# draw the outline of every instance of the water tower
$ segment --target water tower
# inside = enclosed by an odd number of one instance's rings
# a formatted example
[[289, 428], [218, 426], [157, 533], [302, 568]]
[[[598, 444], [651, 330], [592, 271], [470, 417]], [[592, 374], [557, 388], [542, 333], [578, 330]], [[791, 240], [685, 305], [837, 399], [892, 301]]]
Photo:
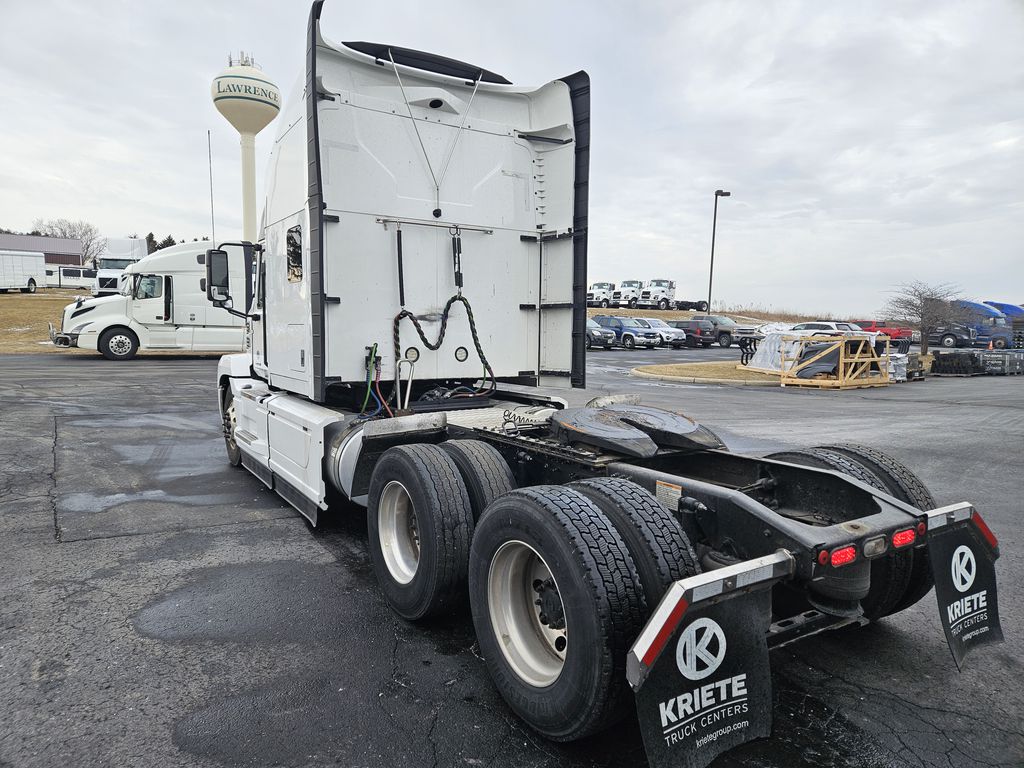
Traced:
[[280, 107], [280, 93], [278, 87], [270, 81], [258, 67], [251, 55], [241, 52], [238, 58], [229, 57], [229, 66], [214, 78], [211, 89], [211, 94], [215, 107], [236, 129], [240, 135], [242, 175], [243, 221], [243, 240], [255, 242], [257, 237], [256, 219], [255, 172], [255, 136], [278, 115]]

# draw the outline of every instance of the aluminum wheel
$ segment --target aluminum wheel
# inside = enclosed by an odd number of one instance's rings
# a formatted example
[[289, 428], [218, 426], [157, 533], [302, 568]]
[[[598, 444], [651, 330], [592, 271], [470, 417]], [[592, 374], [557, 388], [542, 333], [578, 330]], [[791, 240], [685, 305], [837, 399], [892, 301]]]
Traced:
[[393, 579], [401, 584], [408, 584], [413, 580], [419, 564], [420, 554], [420, 542], [415, 511], [410, 495], [404, 485], [396, 480], [392, 480], [387, 484], [382, 492], [378, 507], [379, 523], [378, 528], [382, 554], [386, 565]]
[[567, 633], [566, 618], [557, 585], [547, 564], [538, 552], [522, 541], [508, 541], [495, 552], [488, 574], [488, 603], [491, 625], [506, 660], [519, 677], [533, 687], [546, 687], [555, 682], [563, 670], [567, 649]]
[[132, 340], [126, 334], [115, 334], [110, 338], [108, 346], [111, 352], [118, 356], [123, 356], [129, 354], [132, 348]]

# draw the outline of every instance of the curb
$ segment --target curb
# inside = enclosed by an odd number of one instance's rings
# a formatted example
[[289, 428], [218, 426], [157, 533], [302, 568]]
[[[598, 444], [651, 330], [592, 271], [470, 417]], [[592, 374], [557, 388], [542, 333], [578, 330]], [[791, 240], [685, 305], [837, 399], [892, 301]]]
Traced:
[[648, 373], [634, 367], [629, 373], [639, 377], [675, 383], [698, 384], [711, 384], [741, 386], [766, 386], [781, 387], [781, 383], [773, 381], [755, 381], [732, 379], [706, 378], [700, 377], [673, 376]]

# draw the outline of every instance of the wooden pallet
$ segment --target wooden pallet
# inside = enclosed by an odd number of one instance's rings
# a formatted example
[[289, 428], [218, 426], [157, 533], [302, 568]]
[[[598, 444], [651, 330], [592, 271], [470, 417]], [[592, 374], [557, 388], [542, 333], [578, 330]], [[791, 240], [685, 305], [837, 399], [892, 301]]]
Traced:
[[981, 372], [965, 373], [941, 373], [931, 372], [929, 375], [933, 377], [939, 377], [962, 378], [982, 376], [990, 375], [986, 370]]

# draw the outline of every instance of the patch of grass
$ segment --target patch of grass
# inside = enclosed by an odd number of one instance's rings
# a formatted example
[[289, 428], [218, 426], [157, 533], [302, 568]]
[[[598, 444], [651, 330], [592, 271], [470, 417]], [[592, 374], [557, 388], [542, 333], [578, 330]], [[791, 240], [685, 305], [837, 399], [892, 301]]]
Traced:
[[[49, 342], [48, 321], [58, 327], [64, 307], [73, 301], [77, 295], [82, 295], [83, 291], [70, 289], [42, 289], [34, 294], [22, 294], [16, 291], [0, 295], [0, 354], [34, 353], [59, 351], [66, 354], [68, 350], [58, 349]], [[69, 350], [75, 352], [88, 354], [90, 350]]]
[[726, 379], [740, 381], [761, 381], [779, 383], [779, 375], [768, 374], [743, 368], [739, 369], [737, 361], [710, 361], [704, 362], [638, 366], [637, 370], [654, 375], [717, 379]]

